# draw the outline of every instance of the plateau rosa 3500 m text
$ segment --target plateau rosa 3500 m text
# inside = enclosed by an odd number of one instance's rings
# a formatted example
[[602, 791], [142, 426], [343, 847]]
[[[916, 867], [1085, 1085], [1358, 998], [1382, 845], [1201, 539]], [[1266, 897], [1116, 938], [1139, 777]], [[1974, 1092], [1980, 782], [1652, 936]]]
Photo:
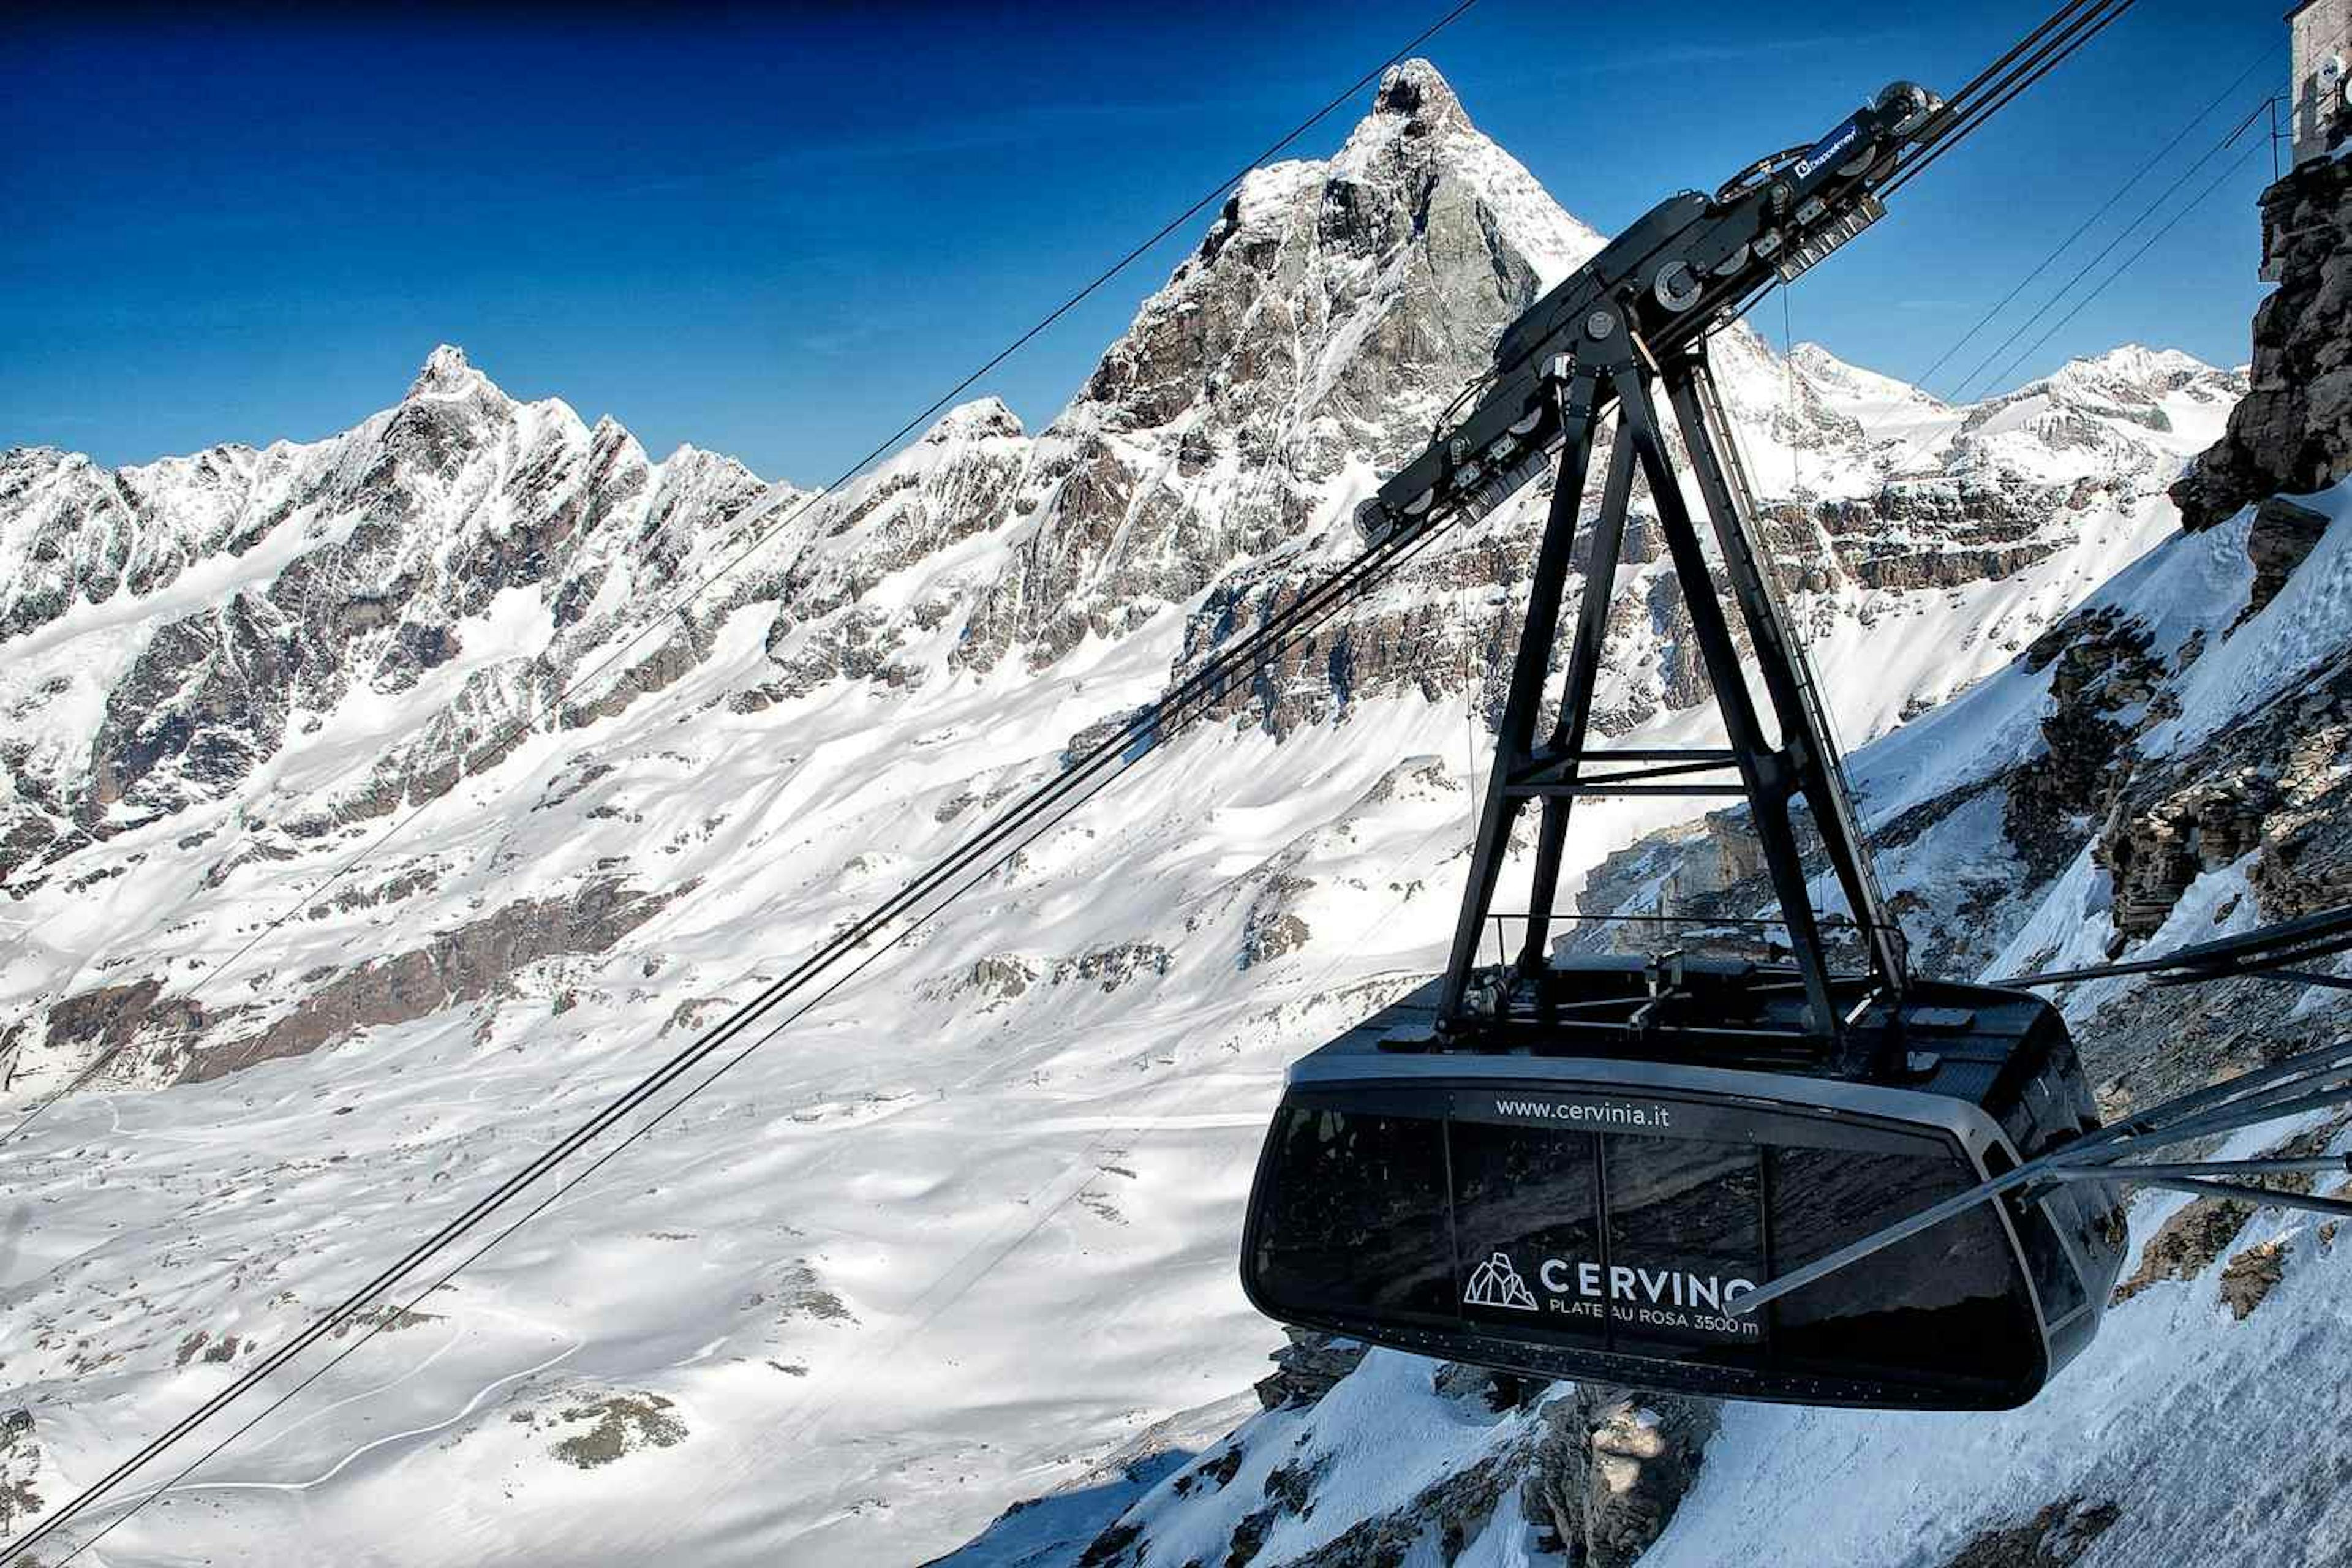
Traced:
[[[1645, 1329], [1738, 1342], [1760, 1338], [1760, 1321], [1731, 1314], [1727, 1304], [1757, 1286], [1747, 1275], [1673, 1263], [1676, 1237], [1626, 1238], [1643, 1258], [1630, 1262], [1504, 1246], [1495, 1247], [1465, 1278], [1462, 1303], [1468, 1308], [1544, 1314], [1549, 1319], [1583, 1320], [1596, 1328], [1605, 1321], [1638, 1332]], [[1477, 1108], [1505, 1121], [1655, 1137], [1722, 1130], [1676, 1126], [1678, 1107], [1658, 1101], [1499, 1095]], [[1477, 1245], [1477, 1238], [1464, 1237], [1465, 1247]], [[1701, 1110], [1702, 1120], [1720, 1120]], [[1666, 1254], [1663, 1266], [1650, 1266]]]

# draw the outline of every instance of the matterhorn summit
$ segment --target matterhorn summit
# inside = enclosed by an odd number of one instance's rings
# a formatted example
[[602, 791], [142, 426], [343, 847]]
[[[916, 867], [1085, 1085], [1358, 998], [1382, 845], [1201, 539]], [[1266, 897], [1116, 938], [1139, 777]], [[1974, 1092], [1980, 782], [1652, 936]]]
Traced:
[[435, 347], [408, 390], [407, 397], [463, 395], [487, 384], [487, 378], [472, 367], [462, 347], [445, 343]]

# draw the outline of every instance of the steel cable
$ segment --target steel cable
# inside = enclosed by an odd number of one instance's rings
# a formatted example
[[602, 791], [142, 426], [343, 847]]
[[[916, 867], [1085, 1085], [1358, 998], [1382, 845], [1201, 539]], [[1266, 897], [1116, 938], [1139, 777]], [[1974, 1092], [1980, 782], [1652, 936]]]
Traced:
[[[2189, 119], [2172, 138], [2120, 185], [2063, 240], [2038, 263], [1990, 310], [1931, 363], [1916, 380], [1921, 389], [1971, 340], [1995, 320], [2069, 249], [2105, 216], [2127, 193], [2158, 165], [2196, 128], [2237, 90], [2252, 74], [2272, 58], [2275, 51], [2266, 49], [2219, 94]], [[1951, 394], [1956, 399], [1960, 389], [1956, 385]]]
[[2095, 0], [2094, 9], [2078, 16], [2022, 64], [1938, 129], [1934, 126], [1879, 194], [1884, 198], [1892, 195], [1965, 140], [2007, 105], [2051, 73], [2134, 5], [2137, 0]]

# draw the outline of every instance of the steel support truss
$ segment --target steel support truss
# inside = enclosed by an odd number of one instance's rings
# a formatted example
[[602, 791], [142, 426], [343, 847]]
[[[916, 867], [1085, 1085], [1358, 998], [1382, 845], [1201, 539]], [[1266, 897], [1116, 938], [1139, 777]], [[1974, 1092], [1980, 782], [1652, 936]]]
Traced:
[[[1557, 400], [1563, 442], [1444, 984], [1440, 1016], [1449, 1036], [1474, 1037], [1509, 1014], [1514, 992], [1541, 982], [1572, 806], [1579, 798], [1618, 794], [1745, 798], [1804, 994], [1804, 1034], [1832, 1068], [1863, 1071], [1842, 1049], [1847, 1026], [1874, 1005], [1898, 997], [1906, 976], [1904, 947], [1869, 865], [1816, 684], [1781, 604], [1754, 525], [1752, 499], [1707, 362], [1704, 337], [1659, 363], [1612, 310], [1590, 316], [1577, 352], [1554, 363], [1546, 384]], [[1589, 724], [1636, 468], [1651, 498], [1728, 744], [1717, 750], [1592, 750]], [[1518, 815], [1539, 801], [1540, 816], [1523, 941], [1516, 958], [1498, 970], [1481, 969], [1477, 956]], [[1556, 647], [1600, 416], [1613, 404], [1617, 430], [1589, 548], [1556, 719], [1539, 742], [1537, 727]], [[1791, 808], [1807, 802], [1829, 867], [1862, 933], [1867, 973], [1833, 973], [1809, 889]], [[1666, 437], [1661, 405], [1672, 409], [1715, 542], [1728, 605], [1706, 558]], [[1732, 627], [1738, 615], [1777, 736], [1769, 738]]]

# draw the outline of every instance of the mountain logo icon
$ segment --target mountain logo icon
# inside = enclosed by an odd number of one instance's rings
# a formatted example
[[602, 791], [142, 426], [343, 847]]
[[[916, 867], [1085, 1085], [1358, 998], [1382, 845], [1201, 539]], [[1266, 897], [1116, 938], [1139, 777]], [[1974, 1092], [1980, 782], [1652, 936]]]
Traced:
[[1538, 1305], [1506, 1252], [1497, 1250], [1471, 1274], [1464, 1297], [1465, 1305], [1492, 1308], [1503, 1308], [1536, 1311]]

